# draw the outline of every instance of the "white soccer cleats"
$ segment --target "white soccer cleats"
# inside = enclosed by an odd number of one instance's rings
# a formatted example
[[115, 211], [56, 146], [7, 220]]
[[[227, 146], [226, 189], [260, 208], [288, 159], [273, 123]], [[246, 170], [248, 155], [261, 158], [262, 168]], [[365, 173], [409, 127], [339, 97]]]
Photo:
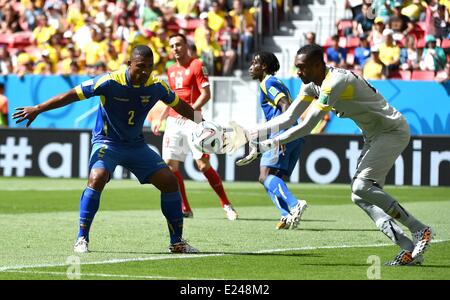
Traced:
[[308, 206], [306, 201], [304, 200], [298, 200], [298, 202], [297, 204], [290, 212], [291, 215], [288, 220], [289, 228], [290, 229], [292, 229], [297, 228], [300, 222], [301, 218], [302, 215]]
[[224, 205], [224, 207], [223, 208], [227, 216], [228, 220], [233, 221], [237, 219], [238, 218], [238, 214], [231, 205]]
[[87, 253], [89, 252], [88, 247], [88, 243], [85, 237], [82, 237], [78, 238], [74, 246], [74, 252], [79, 253]]

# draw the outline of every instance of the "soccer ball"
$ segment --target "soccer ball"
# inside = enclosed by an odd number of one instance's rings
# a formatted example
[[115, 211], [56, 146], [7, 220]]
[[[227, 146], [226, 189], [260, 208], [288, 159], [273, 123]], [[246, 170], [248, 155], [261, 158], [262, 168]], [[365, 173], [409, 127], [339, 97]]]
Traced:
[[202, 121], [201, 123], [197, 124], [195, 129], [192, 134], [192, 143], [194, 147], [203, 153], [214, 153], [219, 154], [223, 153], [224, 140], [223, 136], [224, 132], [223, 128], [218, 124], [214, 122], [208, 121]]

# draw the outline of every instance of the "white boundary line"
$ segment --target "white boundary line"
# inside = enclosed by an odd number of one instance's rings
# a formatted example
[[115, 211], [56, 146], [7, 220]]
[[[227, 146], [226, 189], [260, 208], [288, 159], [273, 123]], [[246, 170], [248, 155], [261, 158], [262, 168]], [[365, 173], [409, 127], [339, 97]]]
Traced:
[[[162, 279], [177, 280], [181, 279], [177, 277], [162, 276], [142, 275], [136, 275], [114, 274], [92, 273], [78, 273], [80, 274], [73, 273], [69, 273], [72, 275], [79, 275], [81, 279], [81, 277], [102, 277], [134, 279]], [[32, 274], [55, 275], [62, 275], [66, 276], [69, 274], [66, 272], [61, 272], [39, 271], [13, 270], [9, 270], [5, 273], [11, 273]], [[181, 278], [187, 280], [222, 280], [224, 279], [202, 278]]]
[[[296, 248], [267, 249], [240, 253], [226, 253], [204, 254], [185, 254], [181, 255], [173, 254], [165, 256], [154, 256], [138, 258], [114, 259], [101, 261], [97, 261], [81, 263], [81, 265], [111, 264], [142, 261], [162, 260], [171, 259], [198, 258], [211, 257], [228, 256], [244, 254], [259, 254], [279, 252], [296, 251], [316, 250], [325, 249], [333, 249], [356, 248], [378, 247], [395, 246], [392, 244], [383, 243], [385, 244], [350, 245], [330, 246], [308, 246]], [[4, 267], [0, 267], [0, 272], [4, 272], [8, 271], [35, 268], [48, 268], [53, 267], [70, 266], [66, 263], [59, 263], [57, 264], [48, 264], [28, 265]], [[431, 244], [450, 241], [449, 239], [445, 240], [433, 240]]]

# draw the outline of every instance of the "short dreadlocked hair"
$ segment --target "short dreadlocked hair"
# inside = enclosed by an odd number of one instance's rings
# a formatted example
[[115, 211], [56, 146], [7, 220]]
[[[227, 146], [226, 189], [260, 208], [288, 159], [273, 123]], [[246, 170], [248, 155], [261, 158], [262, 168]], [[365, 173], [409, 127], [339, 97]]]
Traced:
[[259, 51], [261, 52], [257, 52], [254, 54], [254, 58], [258, 57], [261, 63], [266, 65], [267, 67], [265, 71], [269, 74], [273, 75], [280, 69], [280, 65], [278, 60], [276, 56], [272, 53], [271, 52]]

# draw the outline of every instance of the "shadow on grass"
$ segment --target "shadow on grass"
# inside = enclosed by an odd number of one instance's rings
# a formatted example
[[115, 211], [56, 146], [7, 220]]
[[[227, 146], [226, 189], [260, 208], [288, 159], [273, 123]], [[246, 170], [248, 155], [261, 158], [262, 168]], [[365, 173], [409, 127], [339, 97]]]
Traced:
[[[270, 219], [264, 218], [266, 219], [260, 218], [242, 218], [240, 217], [236, 220], [237, 222], [242, 221], [265, 221], [276, 222], [279, 220], [275, 218], [274, 219]], [[311, 219], [302, 219], [301, 222], [337, 222], [337, 220], [329, 220]], [[223, 220], [223, 218], [212, 218], [210, 219], [220, 220], [218, 219]]]
[[346, 232], [344, 231], [353, 232], [361, 232], [359, 231], [368, 232], [379, 232], [379, 230], [377, 229], [351, 229], [333, 228], [299, 228], [295, 230], [308, 231], [315, 231], [319, 232], [326, 231], [341, 231]]

